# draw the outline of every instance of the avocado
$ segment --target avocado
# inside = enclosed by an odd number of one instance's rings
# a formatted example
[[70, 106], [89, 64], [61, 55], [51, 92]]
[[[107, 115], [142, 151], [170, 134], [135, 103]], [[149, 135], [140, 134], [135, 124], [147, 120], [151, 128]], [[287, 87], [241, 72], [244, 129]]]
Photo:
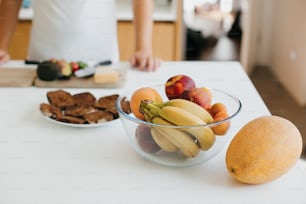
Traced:
[[37, 68], [37, 75], [39, 79], [46, 81], [52, 81], [56, 80], [62, 76], [61, 70], [57, 63], [56, 63], [49, 61], [45, 61], [41, 63], [40, 63]]
[[61, 74], [62, 75], [61, 79], [69, 79], [72, 75], [73, 74], [71, 65], [66, 60], [62, 59], [60, 60], [58, 60], [57, 63], [60, 68]]

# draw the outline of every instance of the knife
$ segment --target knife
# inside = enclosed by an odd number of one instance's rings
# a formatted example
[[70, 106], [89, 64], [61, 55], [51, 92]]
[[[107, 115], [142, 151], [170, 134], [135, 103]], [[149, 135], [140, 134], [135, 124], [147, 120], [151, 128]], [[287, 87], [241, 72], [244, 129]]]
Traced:
[[42, 62], [34, 60], [27, 60], [26, 58], [25, 63], [26, 64], [31, 65], [29, 64], [34, 65], [38, 65]]
[[75, 76], [79, 78], [89, 77], [95, 74], [96, 68], [99, 66], [111, 65], [112, 64], [111, 60], [104, 60], [106, 61], [102, 61], [95, 64], [96, 65], [86, 67], [83, 69], [78, 70], [74, 72]]

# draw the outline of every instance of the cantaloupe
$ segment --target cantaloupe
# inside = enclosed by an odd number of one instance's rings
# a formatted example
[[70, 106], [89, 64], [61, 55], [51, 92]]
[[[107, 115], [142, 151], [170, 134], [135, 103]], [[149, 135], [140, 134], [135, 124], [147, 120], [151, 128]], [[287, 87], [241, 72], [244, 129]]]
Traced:
[[278, 178], [288, 172], [293, 166], [301, 155], [303, 144], [301, 134], [295, 125], [285, 118], [277, 116], [262, 116], [251, 121], [241, 128], [230, 143], [226, 153], [226, 165], [228, 171], [232, 177], [243, 183], [254, 184], [259, 184], [268, 182]]

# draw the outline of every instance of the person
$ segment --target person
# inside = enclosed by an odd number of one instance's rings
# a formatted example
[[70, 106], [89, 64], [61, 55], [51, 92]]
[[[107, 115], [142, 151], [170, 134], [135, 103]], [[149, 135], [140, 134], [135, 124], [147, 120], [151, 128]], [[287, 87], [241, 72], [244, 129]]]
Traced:
[[[61, 59], [65, 59], [68, 61], [80, 60], [85, 61], [97, 61], [110, 60], [113, 62], [119, 62], [119, 51], [117, 39], [116, 8], [116, 1], [112, 0], [51, 0], [35, 0], [33, 3], [34, 16], [32, 22], [32, 27], [27, 59], [40, 61], [52, 58]], [[151, 41], [153, 25], [152, 15], [153, 7], [153, 0], [132, 0], [135, 30], [135, 51], [130, 60], [131, 65], [141, 70], [149, 71], [153, 71], [160, 66], [160, 59], [153, 57]], [[17, 23], [19, 10], [21, 8], [22, 0], [0, 0], [0, 65], [10, 60], [8, 49], [11, 38]]]

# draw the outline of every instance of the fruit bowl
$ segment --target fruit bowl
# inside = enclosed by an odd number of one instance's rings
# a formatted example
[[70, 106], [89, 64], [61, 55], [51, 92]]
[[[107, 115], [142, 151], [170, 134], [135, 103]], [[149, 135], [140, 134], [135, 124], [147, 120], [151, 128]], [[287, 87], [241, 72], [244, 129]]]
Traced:
[[[186, 167], [201, 164], [215, 157], [223, 148], [230, 138], [230, 128], [232, 125], [232, 121], [240, 111], [242, 105], [240, 100], [236, 97], [224, 91], [216, 89], [209, 89], [212, 95], [212, 104], [221, 103], [226, 106], [228, 117], [218, 121], [214, 121], [206, 124], [198, 125], [171, 125], [163, 123], [159, 124], [139, 119], [132, 113], [128, 114], [122, 110], [121, 103], [122, 100], [130, 101], [134, 92], [132, 91], [122, 95], [117, 99], [116, 104], [120, 119], [131, 144], [133, 148], [138, 154], [144, 158], [162, 165], [173, 167]], [[166, 96], [163, 84], [156, 86], [150, 86], [158, 92], [164, 101], [170, 100]], [[224, 125], [227, 127], [226, 131], [211, 131]], [[201, 138], [197, 137], [199, 133]]]

